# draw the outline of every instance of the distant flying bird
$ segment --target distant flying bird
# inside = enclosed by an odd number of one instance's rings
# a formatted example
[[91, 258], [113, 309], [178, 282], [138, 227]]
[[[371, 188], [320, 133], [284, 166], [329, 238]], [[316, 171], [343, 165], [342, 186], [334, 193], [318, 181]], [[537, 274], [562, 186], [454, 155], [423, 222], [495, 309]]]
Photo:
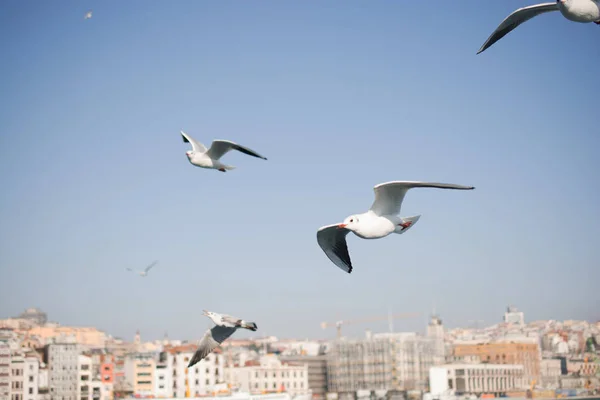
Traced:
[[451, 184], [408, 181], [393, 181], [374, 186], [375, 199], [369, 211], [361, 214], [352, 215], [346, 218], [343, 223], [330, 225], [321, 227], [316, 234], [318, 243], [329, 259], [337, 266], [350, 274], [353, 268], [347, 246], [346, 237], [350, 231], [362, 239], [376, 239], [385, 237], [392, 233], [403, 234], [419, 220], [420, 215], [404, 218], [399, 216], [402, 203], [407, 191], [412, 188], [433, 188], [467, 190], [471, 190], [475, 187]]
[[265, 160], [268, 159], [250, 149], [230, 141], [222, 140], [214, 140], [211, 145], [210, 149], [207, 150], [203, 144], [195, 140], [189, 135], [182, 131], [183, 142], [192, 144], [192, 150], [186, 152], [188, 159], [191, 164], [202, 168], [211, 169], [216, 169], [222, 172], [233, 169], [236, 167], [223, 164], [219, 161], [221, 157], [231, 150], [237, 150], [245, 154]]
[[554, 2], [543, 3], [525, 7], [518, 9], [509, 15], [496, 29], [481, 47], [477, 54], [479, 54], [484, 51], [517, 27], [523, 23], [538, 15], [549, 12], [558, 11], [567, 19], [574, 22], [585, 23], [593, 22], [600, 26], [600, 0], [558, 0]]
[[134, 270], [130, 268], [125, 268], [129, 271], [135, 272], [139, 274], [140, 276], [145, 277], [146, 277], [149, 271], [153, 266], [157, 264], [157, 261], [154, 262], [146, 267], [143, 271], [138, 270]]
[[91, 10], [89, 11], [85, 14], [84, 19], [91, 19], [92, 17], [92, 12]]
[[224, 314], [220, 314], [204, 310], [203, 311], [203, 315], [207, 316], [217, 325], [206, 331], [200, 343], [198, 348], [189, 363], [188, 369], [203, 359], [228, 338], [239, 328], [250, 329], [248, 330], [257, 331], [257, 324], [253, 322], [247, 322], [236, 317], [234, 317]]

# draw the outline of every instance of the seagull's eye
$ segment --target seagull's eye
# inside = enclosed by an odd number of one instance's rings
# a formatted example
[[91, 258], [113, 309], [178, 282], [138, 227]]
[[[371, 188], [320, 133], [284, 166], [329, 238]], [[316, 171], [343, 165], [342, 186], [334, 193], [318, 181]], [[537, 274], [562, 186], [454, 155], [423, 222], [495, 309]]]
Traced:
[[350, 219], [350, 222], [353, 222], [353, 219]]

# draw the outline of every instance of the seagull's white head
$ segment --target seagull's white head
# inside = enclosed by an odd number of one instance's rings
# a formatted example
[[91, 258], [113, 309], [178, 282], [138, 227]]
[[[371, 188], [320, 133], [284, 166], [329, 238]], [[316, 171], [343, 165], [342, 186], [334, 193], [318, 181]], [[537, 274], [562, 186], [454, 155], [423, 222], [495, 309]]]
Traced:
[[187, 151], [186, 152], [186, 156], [189, 158], [191, 158], [193, 154], [193, 151], [189, 150]]
[[340, 224], [338, 224], [339, 229], [340, 228], [344, 228], [349, 230], [354, 231], [358, 228], [359, 224], [359, 220], [358, 216], [354, 215], [352, 215], [348, 217]]

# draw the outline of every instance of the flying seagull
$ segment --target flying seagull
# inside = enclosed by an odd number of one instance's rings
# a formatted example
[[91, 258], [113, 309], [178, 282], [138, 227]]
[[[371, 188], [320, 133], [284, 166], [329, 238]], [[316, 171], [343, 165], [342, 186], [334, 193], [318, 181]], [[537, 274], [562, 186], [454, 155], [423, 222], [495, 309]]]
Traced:
[[202, 168], [211, 169], [216, 169], [222, 172], [236, 168], [233, 166], [226, 165], [220, 162], [221, 157], [231, 150], [237, 150], [245, 154], [265, 160], [268, 159], [250, 149], [230, 141], [222, 140], [214, 140], [208, 150], [206, 148], [203, 144], [197, 141], [185, 132], [181, 131], [183, 142], [191, 144], [192, 150], [187, 151], [186, 154], [191, 164]]
[[238, 318], [224, 314], [220, 314], [204, 310], [203, 311], [203, 315], [207, 316], [216, 324], [212, 329], [208, 329], [201, 340], [198, 348], [189, 363], [188, 369], [203, 359], [228, 338], [239, 328], [250, 329], [248, 330], [257, 331], [257, 324], [253, 322], [247, 322]]
[[153, 266], [157, 264], [157, 261], [155, 261], [149, 265], [142, 271], [138, 270], [134, 270], [130, 268], [126, 268], [126, 270], [138, 273], [141, 277], [145, 277], [147, 276], [149, 271]]
[[352, 215], [346, 218], [343, 223], [329, 225], [321, 227], [317, 233], [317, 242], [330, 260], [337, 266], [348, 273], [351, 273], [353, 268], [346, 243], [346, 237], [350, 231], [362, 239], [376, 239], [385, 237], [392, 233], [402, 234], [412, 227], [419, 220], [420, 215], [409, 217], [400, 217], [399, 215], [402, 203], [407, 191], [412, 188], [433, 188], [467, 190], [471, 190], [475, 187], [451, 184], [410, 181], [392, 181], [374, 186], [375, 199], [369, 211], [361, 214]]
[[568, 20], [575, 22], [584, 23], [594, 22], [595, 24], [600, 25], [600, 0], [558, 0], [554, 2], [542, 3], [518, 9], [509, 15], [496, 29], [477, 52], [479, 54], [484, 51], [517, 27], [521, 24], [529, 20], [538, 15], [549, 12], [558, 11]]
[[91, 19], [92, 17], [92, 12], [91, 10], [89, 11], [84, 15], [84, 19]]

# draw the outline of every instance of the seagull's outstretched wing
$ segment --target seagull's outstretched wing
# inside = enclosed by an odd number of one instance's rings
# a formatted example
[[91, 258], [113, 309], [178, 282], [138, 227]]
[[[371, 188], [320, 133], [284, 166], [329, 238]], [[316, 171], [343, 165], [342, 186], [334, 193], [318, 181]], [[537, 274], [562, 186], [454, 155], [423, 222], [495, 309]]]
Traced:
[[225, 323], [230, 324], [233, 326], [241, 326], [241, 319], [230, 315], [222, 314], [221, 313], [222, 321]]
[[338, 227], [338, 224], [331, 224], [333, 225], [324, 226], [319, 229], [317, 233], [317, 239], [318, 243], [329, 259], [337, 266], [348, 273], [351, 273], [353, 269], [346, 242], [346, 237], [350, 231], [347, 229]]
[[559, 10], [557, 2], [549, 2], [525, 7], [518, 9], [505, 18], [502, 22], [491, 35], [482, 46], [477, 53], [478, 54], [484, 51], [517, 27], [521, 24], [536, 16], [546, 12], [557, 11]]
[[157, 261], [154, 261], [154, 262], [150, 264], [150, 265], [145, 268], [144, 272], [146, 272], [147, 273], [151, 268], [157, 264]]
[[265, 157], [248, 148], [235, 143], [230, 141], [222, 140], [214, 140], [211, 145], [210, 149], [208, 150], [207, 154], [211, 159], [218, 160], [225, 154], [231, 150], [237, 150], [245, 154], [262, 159], [267, 160]]
[[203, 359], [236, 331], [236, 328], [232, 328], [216, 325], [211, 329], [207, 330], [199, 345], [199, 346], [188, 365], [188, 369]]
[[399, 214], [403, 200], [407, 191], [412, 188], [437, 188], [446, 189], [471, 190], [475, 187], [451, 184], [428, 182], [404, 181], [394, 181], [379, 184], [374, 187], [375, 199], [370, 209], [378, 216], [389, 215], [395, 215]]
[[191, 136], [183, 131], [180, 131], [181, 134], [183, 139], [183, 142], [188, 143], [190, 143], [194, 152], [197, 152], [202, 153], [206, 152], [206, 147], [201, 143], [192, 138]]

